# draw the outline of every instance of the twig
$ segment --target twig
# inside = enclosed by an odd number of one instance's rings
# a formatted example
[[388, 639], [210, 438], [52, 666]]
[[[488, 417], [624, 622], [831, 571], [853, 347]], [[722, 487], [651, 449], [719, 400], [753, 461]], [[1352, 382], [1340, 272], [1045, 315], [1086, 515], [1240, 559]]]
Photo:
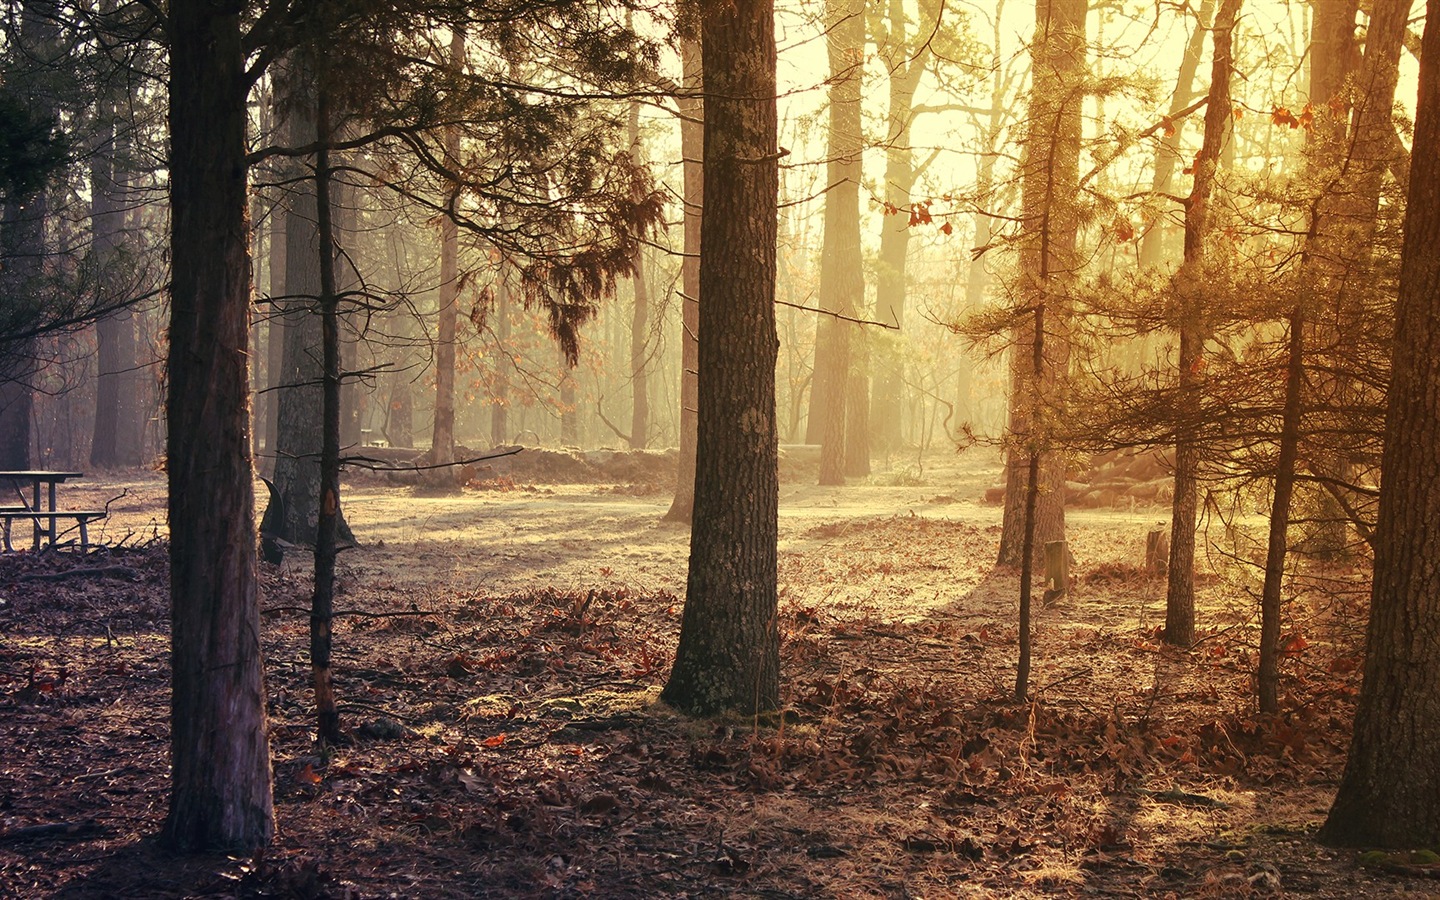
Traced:
[[[778, 299], [772, 301], [779, 305], [828, 316], [841, 320], [863, 325], [869, 325], [884, 328], [890, 330], [900, 330], [899, 324], [863, 319], [820, 308], [814, 308]], [[693, 300], [690, 296], [679, 290], [675, 291], [685, 300]]]
[[39, 573], [23, 575], [17, 578], [16, 582], [31, 582], [36, 581], [53, 582], [65, 580], [70, 578], [91, 576], [120, 579], [132, 581], [138, 581], [140, 576], [135, 570], [124, 566], [104, 566], [69, 570], [54, 573]]
[[1038, 695], [1052, 688], [1073, 680], [1089, 676], [1093, 674], [1093, 668], [1087, 667], [1083, 669], [1078, 670], [1051, 682], [1037, 689], [1034, 694]]
[[[332, 613], [332, 618], [349, 617], [376, 618], [386, 618], [412, 616], [424, 616], [439, 615], [437, 611], [423, 610], [413, 610], [382, 612], [373, 612], [357, 610], [340, 610]], [[292, 612], [309, 615], [312, 611], [310, 607], [289, 605], [263, 608], [260, 614], [265, 615], [284, 612]]]
[[340, 459], [341, 464], [378, 472], [403, 472], [431, 470], [471, 464], [515, 455], [527, 448], [515, 447], [505, 451], [444, 463], [396, 466], [376, 458], [361, 456], [347, 456]]
[[87, 822], [53, 823], [21, 827], [0, 832], [0, 842], [19, 841], [55, 837], [88, 837], [104, 831], [104, 826], [94, 821]]

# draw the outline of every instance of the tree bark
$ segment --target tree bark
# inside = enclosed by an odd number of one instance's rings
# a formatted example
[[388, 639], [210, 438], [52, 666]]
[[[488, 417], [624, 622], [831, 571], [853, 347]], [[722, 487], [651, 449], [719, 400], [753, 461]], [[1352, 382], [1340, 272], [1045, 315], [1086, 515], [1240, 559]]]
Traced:
[[171, 803], [163, 837], [170, 846], [187, 851], [221, 848], [251, 850], [267, 845], [273, 833], [272, 794], [258, 606], [247, 378], [249, 282], [245, 140], [247, 85], [239, 19], [231, 4], [202, 0], [173, 0], [169, 7], [170, 69], [170, 151], [172, 287], [167, 378], [169, 505], [172, 623]]
[[[334, 246], [321, 246], [316, 178], [296, 174], [291, 188], [285, 218], [285, 287], [282, 380], [285, 388], [278, 392], [277, 432], [273, 481], [281, 501], [279, 510], [266, 509], [265, 523], [275, 536], [297, 545], [315, 545], [321, 501], [324, 407], [323, 317], [319, 313], [319, 300], [323, 292], [321, 253], [335, 253]], [[314, 65], [297, 53], [290, 60], [288, 115], [285, 130], [287, 142], [301, 146], [318, 143], [319, 135], [315, 118], [318, 92]], [[342, 516], [340, 527], [344, 539], [353, 538]]]
[[269, 251], [269, 293], [271, 301], [266, 308], [267, 332], [266, 344], [267, 394], [264, 406], [263, 435], [266, 463], [263, 468], [273, 476], [275, 467], [280, 401], [284, 379], [287, 316], [285, 312], [290, 301], [278, 299], [286, 296], [287, 248], [287, 213], [284, 203], [276, 203], [270, 210], [268, 243]]
[[[50, 214], [47, 186], [42, 185], [27, 196], [7, 196], [0, 221], [0, 296], [6, 304], [42, 310], [46, 302], [45, 261], [47, 251], [46, 224]], [[8, 89], [21, 95], [42, 122], [57, 119], [58, 101], [46, 70], [55, 57], [55, 25], [60, 14], [53, 0], [26, 0], [18, 6], [19, 27], [6, 51]], [[15, 345], [0, 362], [0, 468], [28, 470], [35, 462], [32, 452], [35, 406], [33, 380], [40, 367], [38, 340], [32, 338]]]
[[[1440, 461], [1433, 452], [1440, 435], [1440, 325], [1433, 312], [1440, 304], [1440, 256], [1433, 251], [1440, 242], [1440, 0], [1429, 0], [1420, 64], [1419, 93], [1402, 257], [1392, 377], [1389, 394], [1366, 662], [1350, 752], [1337, 796], [1318, 839], [1332, 845], [1418, 848], [1440, 846], [1440, 566]], [[1400, 5], [1404, 0], [1376, 0], [1377, 17], [1382, 6]]]
[[1194, 182], [1185, 207], [1184, 261], [1173, 282], [1178, 318], [1176, 325], [1179, 341], [1176, 408], [1181, 419], [1177, 422], [1170, 552], [1167, 587], [1165, 641], [1175, 646], [1188, 647], [1193, 643], [1195, 619], [1193, 575], [1200, 452], [1199, 392], [1202, 386], [1203, 350], [1209, 329], [1206, 323], [1207, 291], [1206, 244], [1209, 234], [1209, 206], [1232, 113], [1230, 87], [1233, 71], [1233, 32], [1242, 0], [1223, 0], [1213, 28], [1214, 53], [1202, 143], [1193, 167]]
[[[1195, 93], [1194, 83], [1199, 68], [1207, 26], [1214, 8], [1215, 0], [1202, 0], [1196, 19], [1195, 27], [1190, 36], [1178, 71], [1169, 109], [1169, 115], [1173, 124], [1162, 133], [1152, 176], [1151, 192], [1156, 197], [1171, 192], [1171, 184], [1176, 164], [1179, 160], [1181, 137], [1186, 120], [1174, 118], [1193, 101]], [[1146, 229], [1141, 239], [1140, 262], [1143, 267], [1158, 267], [1164, 260], [1164, 217], [1157, 217]]]
[[512, 303], [510, 281], [510, 265], [507, 259], [502, 258], [497, 276], [496, 300], [494, 310], [494, 330], [497, 344], [500, 350], [497, 355], [491, 413], [491, 443], [495, 448], [509, 444], [509, 425], [508, 421], [510, 368], [509, 350], [510, 346]]
[[681, 273], [683, 291], [682, 304], [680, 427], [676, 494], [664, 518], [669, 521], [690, 523], [694, 504], [698, 393], [698, 350], [701, 216], [703, 205], [703, 172], [704, 102], [701, 94], [704, 86], [700, 47], [697, 41], [686, 39], [681, 44], [684, 96], [679, 105], [682, 118], [680, 126], [683, 164], [684, 222], [684, 256]]
[[[863, 3], [853, 0], [826, 0], [827, 43], [830, 77], [830, 103], [827, 154], [827, 177], [819, 291], [819, 308], [854, 318], [864, 297], [859, 221], [862, 137], [860, 100], [864, 36]], [[847, 425], [860, 411], [847, 409], [849, 399], [857, 394], [868, 405], [867, 394], [857, 392], [852, 382], [857, 325], [832, 316], [821, 316], [817, 326], [815, 369], [811, 400], [812, 415], [820, 418], [820, 485], [843, 485], [845, 473], [853, 467], [849, 448], [858, 438]]]
[[[648, 446], [649, 416], [647, 337], [649, 329], [649, 300], [643, 244], [637, 245], [634, 262], [635, 271], [632, 277], [633, 305], [630, 332], [630, 362], [632, 405], [629, 445], [631, 449], [644, 449]], [[630, 153], [637, 162], [641, 156], [639, 128], [639, 103], [631, 103], [629, 125]]]
[[[139, 465], [142, 458], [138, 401], [139, 395], [135, 321], [128, 308], [104, 317], [96, 323], [98, 379], [90, 456], [91, 466], [106, 468]], [[128, 143], [116, 129], [117, 105], [112, 97], [102, 96], [96, 103], [97, 129], [90, 169], [91, 191], [91, 264], [101, 273], [116, 265], [124, 240], [124, 201], [116, 149]]]
[[[450, 216], [442, 216], [440, 222], [440, 277], [435, 354], [436, 395], [432, 431], [432, 446], [429, 461], [432, 465], [443, 466], [455, 460], [455, 395], [456, 345], [459, 301], [458, 226]], [[430, 470], [424, 479], [427, 489], [451, 492], [459, 490], [461, 486], [455, 472], [447, 466]], [[445, 133], [445, 155], [451, 165], [458, 165], [460, 134], [458, 127], [450, 126]], [[463, 31], [452, 32], [449, 66], [457, 71], [462, 67], [465, 48]], [[453, 210], [459, 201], [459, 185], [452, 187], [447, 205]]]
[[883, 218], [876, 278], [876, 319], [899, 326], [892, 352], [876, 362], [870, 402], [870, 430], [876, 444], [887, 451], [902, 445], [902, 412], [904, 407], [905, 333], [908, 248], [911, 232], [907, 213], [916, 176], [911, 137], [914, 95], [930, 58], [930, 30], [941, 12], [931, 4], [922, 4], [921, 19], [916, 36], [923, 42], [917, 46], [908, 35], [906, 10], [902, 0], [889, 0], [886, 11], [888, 32], [880, 50], [888, 71], [888, 100], [884, 191], [888, 214]]
[[702, 226], [701, 290], [706, 299], [699, 312], [699, 411], [695, 503], [687, 593], [675, 663], [661, 699], [687, 713], [705, 715], [729, 709], [749, 713], [776, 708], [779, 701], [779, 638], [777, 616], [778, 458], [774, 377], [778, 351], [774, 303], [776, 260], [778, 172], [774, 22], [771, 0], [736, 0], [729, 4], [702, 4], [703, 61], [707, 93], [704, 150], [705, 203]]
[[[1030, 454], [1040, 454], [1033, 548], [1065, 537], [1063, 460], [1048, 446], [1050, 425], [1063, 398], [1069, 365], [1069, 318], [1063, 293], [1056, 286], [1075, 277], [1078, 267], [1076, 248], [1078, 228], [1077, 198], [1086, 52], [1086, 0], [1039, 0], [1036, 5], [1036, 26], [1032, 49], [1032, 81], [1028, 133], [1022, 164], [1021, 296], [1028, 307], [1048, 306], [1046, 334], [1033, 331], [1041, 317], [1023, 314], [1012, 345], [1009, 441], [1006, 452], [1006, 495], [998, 562], [1002, 565], [1020, 565], [1028, 518], [1026, 513]], [[1025, 351], [1038, 341], [1045, 345], [1045, 366], [1034, 367]], [[1043, 381], [1035, 379], [1043, 367]]]

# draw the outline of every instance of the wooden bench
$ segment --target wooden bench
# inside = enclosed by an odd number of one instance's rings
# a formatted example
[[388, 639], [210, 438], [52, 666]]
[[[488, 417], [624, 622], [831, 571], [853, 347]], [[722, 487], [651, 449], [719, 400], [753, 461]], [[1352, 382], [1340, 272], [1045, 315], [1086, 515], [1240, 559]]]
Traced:
[[[23, 506], [0, 506], [0, 519], [3, 519], [3, 543], [5, 551], [13, 551], [12, 538], [12, 524], [15, 519], [22, 519], [30, 521], [36, 526], [37, 536], [45, 535], [51, 548], [55, 546], [59, 535], [58, 530], [58, 520], [74, 520], [79, 527], [81, 552], [88, 552], [88, 524], [90, 520], [107, 517], [107, 512], [103, 510], [55, 510], [35, 511]], [[42, 523], [48, 522], [48, 528]]]

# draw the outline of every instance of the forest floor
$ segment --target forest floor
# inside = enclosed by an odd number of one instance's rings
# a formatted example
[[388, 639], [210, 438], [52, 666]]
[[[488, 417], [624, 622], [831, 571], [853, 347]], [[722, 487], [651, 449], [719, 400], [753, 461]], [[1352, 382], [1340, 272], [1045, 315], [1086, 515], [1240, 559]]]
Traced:
[[0, 553], [0, 897], [183, 898], [703, 897], [1274, 896], [1436, 896], [1430, 856], [1332, 851], [1314, 842], [1342, 768], [1363, 637], [1363, 575], [1328, 569], [1334, 590], [1305, 593], [1288, 604], [1282, 716], [1257, 715], [1253, 695], [1256, 626], [1253, 575], [1229, 565], [1198, 577], [1200, 641], [1188, 652], [1161, 645], [1164, 585], [1141, 572], [1145, 532], [1169, 519], [1162, 506], [1076, 511], [1069, 516], [1076, 590], [1037, 615], [1030, 702], [1013, 702], [1018, 576], [993, 567], [1001, 512], [980, 499], [999, 471], [990, 451], [895, 464], [848, 488], [818, 488], [803, 467], [790, 467], [781, 488], [780, 571], [784, 721], [686, 720], [657, 702], [677, 638], [689, 529], [660, 521], [669, 504], [668, 466], [642, 466], [628, 483], [561, 484], [481, 474], [461, 496], [427, 497], [371, 474], [348, 482], [343, 501], [361, 547], [341, 555], [335, 663], [347, 743], [323, 750], [313, 744], [307, 654], [308, 563], [301, 559], [263, 570], [264, 610], [278, 836], [263, 858], [208, 856], [174, 860], [154, 844], [168, 801], [168, 608], [163, 479], [156, 473], [114, 473], [63, 489], [74, 505], [111, 503], [105, 549], [81, 560], [71, 553]]

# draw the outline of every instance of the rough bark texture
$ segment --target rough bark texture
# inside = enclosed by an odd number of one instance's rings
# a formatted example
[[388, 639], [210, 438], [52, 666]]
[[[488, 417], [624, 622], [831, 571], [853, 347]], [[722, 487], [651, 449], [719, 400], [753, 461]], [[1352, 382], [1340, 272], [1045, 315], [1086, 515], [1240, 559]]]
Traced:
[[167, 409], [172, 623], [171, 801], [163, 838], [178, 850], [233, 848], [252, 850], [267, 844], [273, 833], [271, 774], [259, 635], [247, 376], [249, 281], [245, 155], [246, 94], [239, 20], [229, 4], [198, 0], [175, 0], [169, 6], [172, 251], [172, 287]]
[[[1069, 374], [1068, 305], [1062, 287], [1076, 274], [1077, 202], [1082, 111], [1084, 102], [1086, 0], [1039, 0], [1036, 5], [1036, 27], [1032, 47], [1032, 82], [1027, 139], [1022, 164], [1021, 296], [1027, 307], [1047, 306], [1045, 333], [1035, 335], [1035, 315], [1023, 315], [1013, 342], [1005, 505], [998, 562], [1004, 565], [1020, 565], [1025, 535], [1029, 454], [1040, 453], [1033, 548], [1065, 538], [1063, 461], [1048, 446], [1048, 433]], [[1028, 351], [1036, 341], [1044, 342], [1044, 365], [1038, 379]]]
[[778, 351], [774, 306], [778, 179], [774, 21], [771, 0], [735, 0], [732, 5], [705, 4], [701, 13], [707, 96], [704, 150], [705, 198], [700, 279], [706, 302], [701, 306], [699, 411], [695, 504], [687, 594], [675, 664], [661, 698], [691, 714], [774, 709], [779, 700], [779, 641], [777, 620], [778, 454], [774, 377]]
[[1202, 384], [1203, 348], [1207, 336], [1205, 246], [1208, 237], [1210, 201], [1231, 114], [1230, 84], [1233, 72], [1233, 32], [1242, 0], [1223, 0], [1213, 28], [1214, 53], [1202, 143], [1193, 165], [1194, 181], [1185, 212], [1184, 260], [1174, 282], [1178, 320], [1178, 422], [1174, 476], [1174, 488], [1164, 638], [1171, 645], [1187, 647], [1193, 642], [1195, 621], [1193, 573], [1199, 464], [1198, 392]]
[[1440, 845], [1440, 566], [1440, 460], [1433, 451], [1440, 439], [1440, 321], [1434, 313], [1440, 306], [1440, 208], [1440, 0], [1429, 0], [1420, 69], [1420, 88], [1401, 269], [1396, 339], [1389, 398], [1367, 656], [1350, 754], [1336, 799], [1319, 837], [1324, 842], [1344, 846], [1433, 847]]
[[[854, 318], [864, 297], [859, 222], [859, 198], [862, 146], [860, 96], [864, 37], [863, 4], [854, 0], [827, 0], [826, 10], [830, 89], [827, 170], [819, 292], [819, 308]], [[819, 484], [841, 484], [852, 465], [847, 445], [852, 439], [846, 420], [859, 412], [847, 409], [847, 401], [855, 392], [851, 383], [856, 324], [822, 314], [817, 324], [815, 368], [811, 399], [812, 416], [818, 417], [821, 450]]]
[[703, 89], [700, 46], [695, 40], [685, 40], [681, 46], [684, 88], [688, 94], [680, 101], [684, 204], [684, 259], [682, 263], [682, 334], [679, 449], [676, 493], [665, 520], [690, 523], [693, 513], [698, 399], [698, 338], [699, 318], [701, 213], [703, 205], [703, 129], [704, 103], [700, 93]]

